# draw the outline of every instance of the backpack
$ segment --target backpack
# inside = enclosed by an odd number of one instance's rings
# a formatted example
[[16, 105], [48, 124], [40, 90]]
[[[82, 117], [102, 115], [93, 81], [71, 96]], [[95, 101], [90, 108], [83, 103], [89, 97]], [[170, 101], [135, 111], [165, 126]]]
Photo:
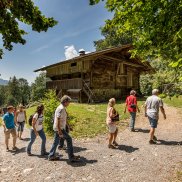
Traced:
[[30, 116], [28, 122], [30, 126], [32, 126], [32, 122], [34, 114], [33, 114], [31, 115]]

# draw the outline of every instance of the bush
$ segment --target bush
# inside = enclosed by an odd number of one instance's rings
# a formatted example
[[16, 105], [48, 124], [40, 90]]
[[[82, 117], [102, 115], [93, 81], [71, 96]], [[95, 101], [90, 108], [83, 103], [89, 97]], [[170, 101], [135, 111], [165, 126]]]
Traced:
[[162, 93], [162, 94], [159, 95], [160, 99], [161, 97], [162, 99], [167, 97], [167, 95]]
[[44, 112], [44, 126], [45, 132], [49, 134], [50, 135], [54, 134], [53, 133], [53, 125], [52, 120], [54, 116], [55, 109], [57, 108], [60, 103], [57, 98], [56, 93], [54, 90], [50, 90], [45, 94], [45, 98], [42, 101], [43, 104], [45, 109]]

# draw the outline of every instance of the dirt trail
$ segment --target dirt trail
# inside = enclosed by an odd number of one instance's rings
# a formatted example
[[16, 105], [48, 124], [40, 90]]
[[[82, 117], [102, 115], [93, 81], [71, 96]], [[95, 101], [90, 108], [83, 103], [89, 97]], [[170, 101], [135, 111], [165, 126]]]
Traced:
[[[158, 145], [149, 145], [148, 142], [149, 136], [148, 131], [149, 127], [147, 119], [141, 113], [137, 119], [136, 127], [141, 129], [137, 132], [131, 133], [127, 129], [120, 133], [119, 132], [118, 142], [120, 146], [118, 150], [107, 149], [106, 136], [98, 137], [93, 139], [79, 140], [74, 140], [75, 152], [83, 157], [81, 163], [70, 165], [67, 161], [67, 154], [61, 151], [60, 154], [62, 157], [61, 161], [50, 162], [45, 158], [39, 157], [40, 145], [39, 147], [40, 140], [37, 140], [32, 151], [35, 155], [30, 157], [27, 156], [25, 151], [28, 141], [18, 141], [17, 145], [20, 149], [20, 151], [16, 153], [6, 153], [4, 147], [4, 136], [1, 127], [0, 148], [0, 182], [11, 181], [15, 182], [23, 181], [27, 182], [32, 181], [36, 182], [49, 181], [53, 182], [56, 181], [65, 182], [69, 181], [71, 182], [84, 181], [93, 182], [91, 181], [103, 182], [107, 181], [120, 182], [150, 182], [160, 182], [169, 181], [169, 179], [175, 166], [182, 160], [182, 118], [177, 109], [166, 106], [167, 120], [163, 121], [162, 116], [157, 130], [157, 135], [159, 139]], [[47, 146], [47, 150], [49, 151], [53, 140], [48, 139]], [[27, 129], [24, 136], [29, 138], [29, 132]]]

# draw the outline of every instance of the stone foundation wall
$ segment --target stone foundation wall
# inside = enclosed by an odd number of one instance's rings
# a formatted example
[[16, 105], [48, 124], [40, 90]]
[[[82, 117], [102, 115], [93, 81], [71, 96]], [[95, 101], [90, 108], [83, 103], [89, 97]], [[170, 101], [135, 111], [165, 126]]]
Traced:
[[104, 102], [102, 101], [107, 101], [111, 98], [121, 99], [121, 98], [126, 96], [126, 90], [124, 89], [93, 89], [92, 92], [93, 92], [95, 96], [97, 101]]

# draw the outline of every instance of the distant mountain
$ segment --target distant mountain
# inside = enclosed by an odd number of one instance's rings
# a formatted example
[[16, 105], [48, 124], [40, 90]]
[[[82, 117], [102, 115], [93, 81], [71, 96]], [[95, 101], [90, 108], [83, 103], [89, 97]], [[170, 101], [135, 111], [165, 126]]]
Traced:
[[6, 80], [0, 79], [0, 85], [7, 85], [8, 84], [8, 80]]

